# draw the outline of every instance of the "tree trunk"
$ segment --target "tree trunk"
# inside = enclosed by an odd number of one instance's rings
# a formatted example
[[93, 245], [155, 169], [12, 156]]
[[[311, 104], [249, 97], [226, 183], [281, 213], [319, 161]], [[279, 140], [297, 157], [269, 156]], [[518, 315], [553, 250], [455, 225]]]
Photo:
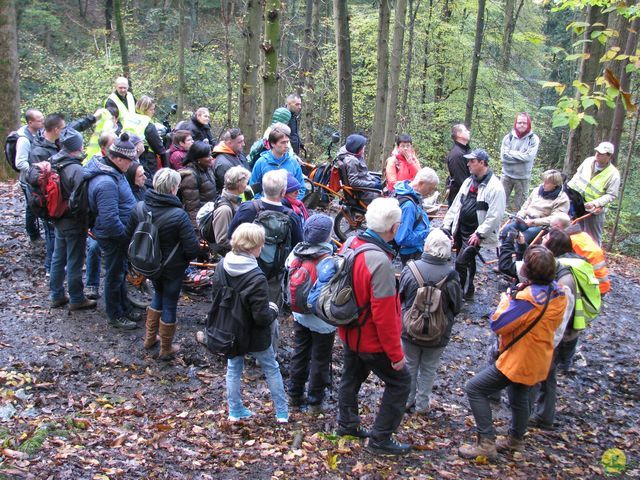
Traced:
[[305, 115], [306, 125], [306, 137], [310, 143], [314, 143], [315, 137], [315, 133], [314, 128], [316, 123], [315, 120], [318, 114], [316, 102], [316, 97], [314, 75], [312, 72], [317, 72], [317, 56], [320, 33], [320, 0], [311, 0], [312, 5], [311, 18], [311, 32], [309, 40], [310, 43], [307, 61], [309, 66], [305, 69], [304, 80], [304, 93], [306, 94], [307, 112], [309, 113]]
[[258, 126], [257, 115], [258, 83], [259, 51], [259, 36], [262, 14], [262, 8], [260, 0], [248, 0], [246, 13], [243, 20], [242, 33], [244, 38], [243, 57], [240, 73], [239, 116], [239, 126], [245, 137], [247, 149], [253, 144], [256, 138], [256, 131]]
[[382, 163], [384, 140], [385, 136], [388, 87], [389, 75], [389, 35], [391, 4], [391, 0], [380, 0], [378, 26], [377, 57], [377, 73], [376, 96], [373, 125], [370, 139], [368, 153], [368, 164], [369, 168], [375, 170], [380, 168]]
[[524, 0], [520, 0], [517, 10], [515, 8], [516, 0], [505, 0], [505, 13], [503, 33], [502, 64], [502, 70], [505, 71], [509, 70], [512, 42], [513, 36], [518, 18], [521, 10], [524, 4]]
[[122, 12], [122, 0], [114, 0], [114, 13], [116, 24], [116, 28], [118, 36], [119, 42], [123, 75], [124, 76], [129, 79], [130, 88], [132, 84], [128, 54], [128, 50], [127, 41], [124, 28]]
[[[444, 86], [446, 78], [446, 69], [445, 62], [441, 61], [438, 65], [436, 71], [437, 72], [435, 80], [434, 99], [436, 102], [440, 100], [444, 97]], [[452, 0], [445, 0], [443, 4], [442, 17], [443, 22], [449, 23], [453, 12]], [[439, 35], [436, 39], [434, 51], [438, 51], [443, 47], [441, 39]], [[425, 44], [425, 65], [424, 72], [425, 80], [427, 77], [426, 73], [427, 64], [426, 51], [427, 47]], [[431, 23], [432, 10], [430, 6], [429, 25]]]
[[179, 118], [181, 118], [185, 109], [185, 95], [186, 91], [185, 72], [185, 49], [187, 49], [186, 24], [186, 7], [185, 2], [188, 0], [178, 0], [179, 30], [179, 46], [178, 59], [179, 63], [178, 67], [178, 89], [177, 110]]
[[393, 150], [394, 139], [397, 127], [396, 121], [397, 115], [399, 83], [404, 40], [404, 33], [406, 26], [406, 16], [407, 5], [406, 0], [396, 0], [395, 13], [394, 33], [390, 64], [388, 98], [385, 123], [386, 127], [384, 133], [383, 155], [385, 156]]
[[[17, 129], [20, 125], [20, 98], [18, 66], [19, 68], [17, 45], [16, 5], [14, 0], [3, 0], [0, 4], [0, 43], [3, 47], [3, 59], [0, 63], [0, 80], [3, 86], [0, 90], [0, 103], [3, 107], [0, 111], [0, 138], [4, 139], [10, 131]], [[0, 178], [5, 179], [14, 173], [3, 159], [0, 163]]]
[[265, 9], [265, 34], [262, 49], [264, 53], [262, 93], [262, 126], [263, 130], [269, 126], [272, 113], [277, 108], [278, 70], [278, 53], [280, 34], [280, 14], [281, 4], [280, 0], [266, 0]]
[[230, 42], [229, 29], [231, 23], [234, 17], [234, 2], [232, 1], [225, 0], [220, 3], [221, 11], [221, 17], [224, 28], [224, 49], [226, 72], [226, 87], [227, 92], [226, 113], [226, 124], [225, 126], [230, 128], [232, 125], [232, 95], [233, 91], [232, 78], [232, 68]]
[[[581, 162], [593, 153], [596, 126], [588, 124], [582, 120], [577, 128], [570, 132], [567, 147], [563, 170], [568, 176], [572, 176]], [[601, 71], [600, 59], [604, 53], [605, 47], [599, 41], [595, 40], [583, 43], [583, 53], [589, 58], [582, 58], [580, 68], [579, 81], [589, 86], [591, 92]], [[588, 7], [587, 20], [590, 26], [585, 29], [584, 40], [590, 40], [592, 31], [606, 28], [608, 14], [602, 12], [602, 8], [596, 7]], [[595, 111], [595, 106], [584, 110], [588, 114], [593, 115]], [[576, 89], [576, 98], [580, 100], [580, 93]]]
[[313, 54], [314, 46], [312, 40], [313, 4], [318, 0], [306, 0], [305, 9], [305, 20], [303, 38], [301, 55], [300, 68], [297, 79], [298, 93], [302, 93], [302, 87], [306, 83], [305, 79], [308, 77], [311, 70], [311, 58]]
[[408, 111], [408, 95], [412, 71], [413, 53], [415, 26], [416, 17], [422, 0], [417, 0], [414, 10], [413, 5], [413, 0], [409, 0], [409, 13], [410, 17], [409, 24], [409, 33], [407, 49], [407, 59], [405, 67], [405, 74], [404, 83], [402, 91], [401, 107], [401, 116], [399, 122], [400, 126], [400, 130], [404, 130], [409, 126]]
[[478, 0], [478, 9], [476, 25], [475, 39], [472, 63], [468, 86], [468, 94], [466, 103], [465, 122], [466, 126], [470, 128], [472, 123], [472, 119], [479, 67], [481, 50], [484, 30], [484, 13], [486, 0]]
[[105, 27], [107, 40], [109, 43], [112, 37], [113, 26], [112, 22], [113, 16], [113, 0], [105, 0]]
[[333, 0], [334, 20], [337, 51], [337, 76], [340, 124], [340, 133], [342, 142], [344, 142], [349, 134], [353, 133], [354, 128], [353, 115], [352, 84], [352, 69], [350, 43], [350, 35], [348, 19], [347, 2], [344, 0]]

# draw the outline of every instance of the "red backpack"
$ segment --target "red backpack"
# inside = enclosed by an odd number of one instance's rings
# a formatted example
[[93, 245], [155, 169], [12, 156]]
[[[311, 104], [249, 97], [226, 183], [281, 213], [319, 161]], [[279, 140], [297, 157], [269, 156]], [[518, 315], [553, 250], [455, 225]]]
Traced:
[[27, 200], [29, 205], [36, 216], [43, 219], [48, 220], [59, 219], [68, 211], [68, 199], [64, 198], [62, 187], [59, 174], [51, 165], [49, 161], [44, 161], [32, 164], [29, 168], [27, 175], [27, 183], [28, 191]]
[[307, 303], [308, 296], [318, 277], [317, 264], [329, 254], [325, 254], [315, 258], [302, 258], [295, 256], [289, 267], [288, 286], [287, 290], [290, 307], [293, 312], [307, 314], [312, 313], [310, 307]]

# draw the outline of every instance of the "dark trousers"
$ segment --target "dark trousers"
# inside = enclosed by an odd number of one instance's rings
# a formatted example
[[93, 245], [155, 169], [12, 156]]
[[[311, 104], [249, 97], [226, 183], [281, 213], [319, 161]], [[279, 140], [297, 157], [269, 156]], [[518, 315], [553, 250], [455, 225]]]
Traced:
[[[461, 287], [465, 293], [474, 291], [474, 279], [476, 272], [476, 261], [477, 249], [465, 249], [468, 247], [467, 238], [462, 237], [459, 233], [456, 236], [455, 242], [458, 247], [458, 254], [455, 263], [455, 269], [459, 274]], [[468, 286], [465, 287], [468, 280]]]
[[330, 372], [335, 332], [329, 333], [317, 333], [294, 321], [294, 349], [290, 363], [289, 396], [298, 399], [303, 398], [305, 383], [309, 380], [307, 397], [309, 405], [320, 405], [325, 397], [325, 389], [330, 386], [331, 378]]
[[102, 254], [103, 265], [105, 269], [104, 290], [105, 310], [110, 320], [115, 320], [127, 314], [132, 308], [127, 296], [126, 279], [127, 264], [126, 251], [126, 247], [119, 242], [109, 240], [99, 239], [98, 241]]
[[530, 389], [530, 398], [529, 396], [531, 416], [535, 418], [540, 422], [548, 426], [552, 426], [554, 422], [557, 399], [557, 383], [556, 374], [558, 358], [558, 347], [555, 351], [550, 370], [546, 380], [538, 384]]
[[509, 434], [515, 438], [522, 439], [526, 431], [529, 417], [529, 386], [512, 382], [496, 368], [495, 364], [491, 364], [478, 373], [466, 384], [465, 389], [476, 423], [477, 432], [482, 437], [495, 438], [496, 434], [493, 426], [491, 409], [489, 397], [493, 394], [507, 388], [512, 416]]
[[372, 438], [381, 441], [388, 439], [401, 423], [405, 410], [406, 403], [409, 395], [411, 379], [407, 368], [397, 371], [392, 368], [390, 360], [385, 353], [358, 353], [351, 350], [348, 346], [344, 345], [343, 367], [339, 390], [339, 404], [338, 425], [343, 429], [348, 430], [357, 428], [360, 423], [360, 418], [358, 414], [358, 394], [362, 384], [372, 372], [385, 383], [385, 388], [383, 393], [379, 410], [370, 433]]
[[28, 202], [27, 189], [21, 183], [21, 187], [25, 196], [25, 229], [31, 241], [41, 238], [39, 227], [38, 218], [33, 212]]

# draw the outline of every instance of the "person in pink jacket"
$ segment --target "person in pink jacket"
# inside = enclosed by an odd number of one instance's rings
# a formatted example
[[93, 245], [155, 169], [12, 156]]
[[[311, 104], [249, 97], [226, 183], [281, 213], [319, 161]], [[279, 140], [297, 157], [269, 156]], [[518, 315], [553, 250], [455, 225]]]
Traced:
[[421, 167], [413, 148], [411, 135], [405, 134], [401, 134], [396, 137], [396, 145], [390, 157], [386, 161], [385, 174], [387, 190], [393, 193], [396, 182], [408, 180], [412, 181]]

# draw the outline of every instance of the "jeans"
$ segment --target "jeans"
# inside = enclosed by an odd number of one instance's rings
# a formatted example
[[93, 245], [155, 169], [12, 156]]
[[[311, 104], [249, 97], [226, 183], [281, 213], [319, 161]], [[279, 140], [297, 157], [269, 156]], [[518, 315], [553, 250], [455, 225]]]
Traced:
[[549, 373], [546, 380], [531, 388], [529, 398], [530, 404], [531, 416], [536, 418], [542, 423], [549, 426], [553, 425], [555, 417], [555, 413], [557, 400], [557, 383], [556, 374], [558, 359], [558, 349], [556, 348]]
[[109, 240], [99, 239], [98, 241], [102, 254], [105, 269], [104, 290], [105, 310], [110, 320], [115, 320], [124, 316], [131, 308], [128, 301], [126, 285], [126, 272], [127, 268], [126, 249], [120, 242]]
[[441, 357], [445, 347], [431, 348], [421, 347], [403, 339], [402, 344], [406, 360], [406, 365], [410, 375], [411, 381], [409, 397], [407, 401], [407, 407], [414, 405], [417, 412], [425, 412], [429, 410], [429, 399]]
[[40, 233], [38, 219], [33, 212], [28, 203], [27, 198], [27, 191], [25, 186], [21, 185], [21, 187], [25, 196], [25, 230], [29, 237], [32, 241], [41, 237]]
[[[282, 312], [283, 304], [283, 294], [282, 275], [279, 275], [268, 280], [269, 300], [277, 305], [280, 312]], [[271, 324], [271, 346], [277, 358], [280, 332], [279, 325], [279, 318], [276, 318]]]
[[351, 350], [348, 346], [344, 345], [343, 367], [339, 390], [339, 401], [338, 424], [341, 429], [350, 430], [356, 429], [360, 423], [360, 418], [358, 414], [358, 393], [362, 384], [372, 372], [386, 384], [384, 389], [379, 410], [370, 433], [371, 437], [379, 442], [388, 439], [399, 427], [405, 412], [405, 408], [410, 388], [410, 376], [406, 366], [401, 370], [397, 371], [392, 368], [390, 360], [385, 353], [358, 353]]
[[331, 383], [331, 368], [332, 352], [335, 336], [335, 332], [322, 334], [315, 332], [304, 326], [294, 321], [294, 351], [291, 357], [290, 366], [289, 395], [293, 398], [302, 398], [304, 394], [305, 384], [309, 380], [307, 397], [309, 405], [320, 405], [324, 399], [326, 389]]
[[[250, 353], [258, 362], [265, 376], [277, 414], [288, 414], [288, 406], [282, 376], [272, 348], [271, 347], [261, 352], [252, 352]], [[227, 400], [230, 415], [242, 411], [244, 407], [241, 396], [242, 378], [244, 363], [244, 355], [239, 355], [235, 357], [227, 360], [226, 386], [227, 390]]]
[[70, 303], [81, 303], [85, 300], [84, 293], [84, 288], [82, 278], [82, 269], [84, 262], [86, 236], [86, 232], [80, 228], [72, 228], [64, 230], [55, 226], [55, 245], [50, 270], [50, 287], [52, 300], [61, 300], [65, 295], [64, 286], [65, 268], [66, 272]]
[[503, 227], [501, 234], [501, 237], [505, 237], [510, 230], [514, 230], [522, 232], [526, 243], [528, 246], [533, 241], [542, 229], [542, 227], [536, 226], [532, 226], [527, 228], [523, 223], [521, 228], [516, 221], [512, 221]]
[[509, 433], [513, 438], [522, 439], [526, 431], [529, 417], [529, 386], [512, 382], [496, 368], [495, 364], [491, 364], [483, 369], [467, 382], [465, 389], [476, 423], [477, 432], [481, 437], [495, 438], [496, 434], [493, 426], [489, 395], [507, 388], [512, 415]]
[[51, 265], [53, 253], [55, 246], [55, 233], [53, 224], [43, 220], [43, 227], [45, 235], [45, 262], [44, 260], [45, 271], [49, 273], [51, 269]]
[[101, 251], [98, 242], [94, 239], [88, 236], [87, 240], [86, 259], [86, 286], [91, 287], [99, 288], [100, 283]]
[[[517, 212], [522, 207], [529, 192], [529, 187], [530, 179], [514, 179], [502, 174], [501, 181], [506, 195], [507, 207], [508, 209], [510, 203], [513, 209], [512, 212]], [[513, 190], [514, 194], [513, 202], [510, 201], [510, 197]]]
[[166, 324], [172, 324], [176, 323], [176, 317], [177, 305], [183, 281], [183, 274], [177, 274], [170, 277], [161, 277], [160, 279], [152, 281], [155, 291], [150, 307], [157, 311], [161, 311], [161, 320]]

